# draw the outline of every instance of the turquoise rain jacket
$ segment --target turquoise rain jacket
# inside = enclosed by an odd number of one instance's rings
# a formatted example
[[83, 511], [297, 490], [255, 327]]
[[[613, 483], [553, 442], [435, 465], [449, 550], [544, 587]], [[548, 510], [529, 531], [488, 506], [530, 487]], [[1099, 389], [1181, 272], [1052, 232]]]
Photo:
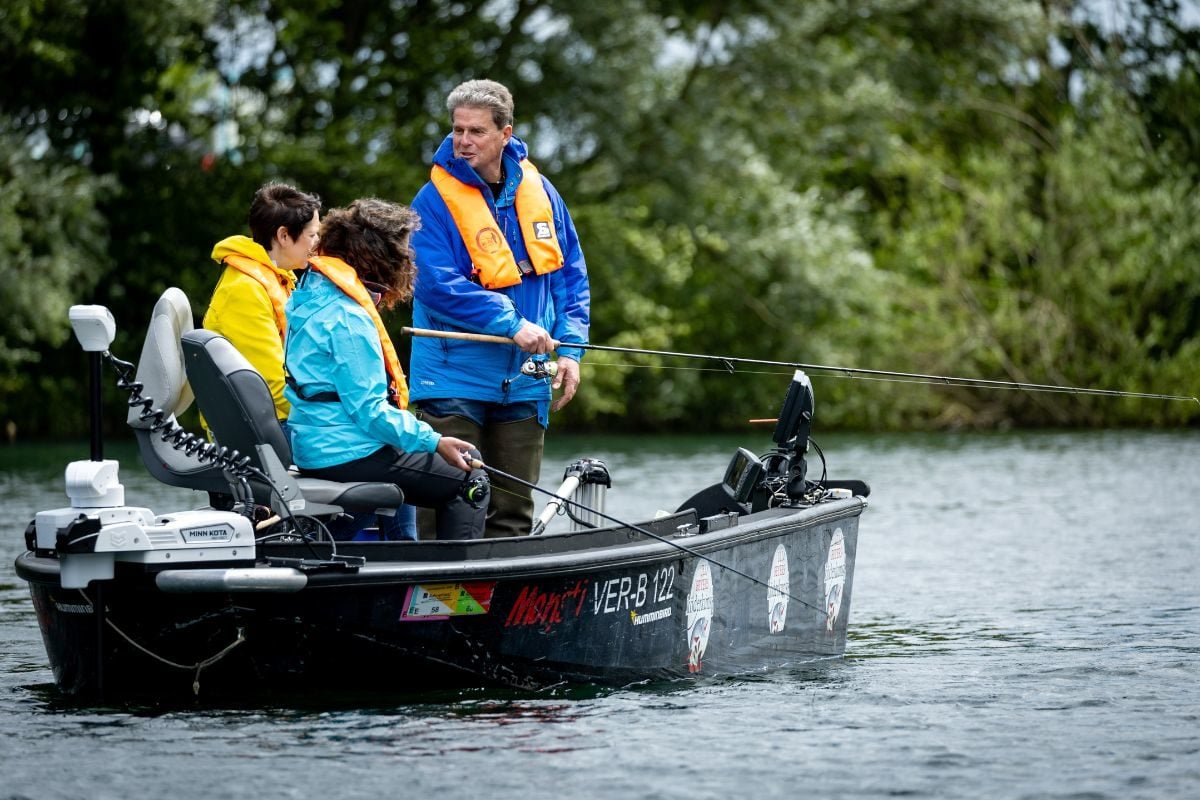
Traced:
[[[288, 323], [285, 350], [285, 365], [295, 385], [289, 384], [284, 393], [291, 406], [288, 423], [295, 464], [302, 469], [319, 469], [355, 461], [389, 444], [405, 452], [434, 452], [442, 436], [407, 410], [400, 410], [387, 401], [387, 377], [378, 333], [370, 317], [360, 306], [323, 275], [307, 269], [286, 305]], [[330, 392], [337, 393], [337, 401], [315, 401], [302, 398]]]
[[[562, 199], [551, 183], [542, 176], [553, 209], [556, 232], [564, 257], [564, 267], [550, 274], [526, 276], [518, 286], [489, 291], [471, 279], [472, 261], [444, 200], [430, 181], [417, 194], [411, 207], [420, 215], [422, 228], [414, 234], [412, 242], [418, 267], [413, 304], [414, 327], [478, 333], [512, 337], [526, 320], [538, 324], [560, 342], [586, 343], [590, 321], [590, 293], [586, 265], [573, 222]], [[536, 379], [519, 374], [528, 355], [515, 346], [415, 337], [412, 342], [410, 378], [410, 402], [428, 399], [464, 399], [496, 403], [537, 402], [541, 426], [548, 426], [551, 379]], [[515, 211], [514, 196], [523, 174], [518, 162], [527, 156], [526, 144], [512, 136], [503, 153], [507, 180], [501, 196], [495, 203], [490, 189], [465, 160], [454, 158], [451, 136], [445, 138], [433, 160], [461, 182], [479, 187], [518, 261], [528, 258]], [[565, 346], [558, 350], [558, 356], [581, 359], [582, 350]]]

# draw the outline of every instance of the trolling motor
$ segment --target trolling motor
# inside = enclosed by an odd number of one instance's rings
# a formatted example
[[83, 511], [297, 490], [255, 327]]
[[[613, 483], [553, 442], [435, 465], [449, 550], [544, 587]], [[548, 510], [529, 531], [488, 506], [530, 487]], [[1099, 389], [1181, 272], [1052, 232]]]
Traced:
[[807, 487], [806, 477], [807, 469], [806, 456], [809, 446], [815, 402], [811, 381], [803, 371], [797, 369], [785, 397], [772, 438], [776, 445], [774, 453], [767, 459], [766, 478], [782, 481], [787, 499], [795, 501], [804, 497]]
[[[745, 448], [739, 448], [729, 463], [720, 490], [744, 511], [759, 511], [769, 507], [800, 502], [808, 492], [806, 455], [808, 450], [814, 409], [814, 395], [810, 380], [802, 370], [796, 370], [783, 402], [772, 437], [776, 447], [761, 458]], [[713, 504], [712, 497], [702, 504], [706, 507]], [[699, 497], [688, 502], [696, 503]]]
[[564, 509], [570, 518], [572, 532], [601, 526], [607, 489], [611, 487], [611, 477], [604, 462], [594, 458], [583, 458], [566, 467], [563, 482], [532, 527], [531, 535], [541, 535], [555, 515]]
[[26, 533], [28, 548], [43, 556], [56, 555], [60, 563], [60, 584], [65, 588], [86, 588], [91, 581], [111, 580], [115, 574], [115, 562], [122, 561], [163, 568], [193, 562], [253, 562], [255, 558], [255, 535], [249, 519], [239, 514], [205, 509], [181, 512], [156, 517], [148, 508], [125, 506], [124, 488], [118, 479], [118, 461], [102, 459], [100, 364], [115, 336], [115, 322], [107, 307], [77, 305], [70, 308], [69, 317], [75, 336], [89, 357], [91, 377], [89, 395], [91, 431], [91, 460], [70, 462], [65, 472], [66, 492], [72, 504], [68, 507], [38, 512]]

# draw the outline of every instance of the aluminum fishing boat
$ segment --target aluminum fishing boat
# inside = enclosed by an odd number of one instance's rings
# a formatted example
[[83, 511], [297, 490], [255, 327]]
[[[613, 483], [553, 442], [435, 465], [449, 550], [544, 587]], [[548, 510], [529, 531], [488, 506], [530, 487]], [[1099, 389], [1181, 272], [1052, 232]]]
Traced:
[[[812, 479], [807, 461], [814, 404], [811, 382], [797, 369], [788, 388], [767, 453], [737, 449], [717, 483], [662, 500], [677, 512], [635, 524], [604, 513], [611, 479], [603, 462], [586, 458], [572, 464], [529, 536], [469, 541], [332, 541], [325, 525], [340, 514], [394, 510], [404, 499], [394, 484], [342, 484], [306, 478], [290, 467], [290, 452], [264, 380], [225, 339], [193, 325], [187, 297], [172, 288], [156, 304], [137, 370], [108, 352], [116, 324], [103, 306], [73, 306], [71, 324], [90, 361], [92, 458], [66, 467], [67, 506], [38, 513], [25, 532], [27, 551], [16, 559], [16, 573], [28, 583], [57, 686], [72, 696], [245, 698], [284, 697], [322, 690], [389, 691], [442, 687], [505, 686], [528, 690], [574, 682], [607, 685], [745, 673], [840, 657], [845, 650], [859, 523], [870, 489], [860, 480]], [[130, 396], [128, 415], [145, 467], [162, 482], [208, 492], [226, 502], [166, 513], [126, 504], [116, 461], [104, 458], [100, 430], [100, 379], [106, 361]], [[195, 398], [220, 446], [186, 433], [175, 420]], [[560, 510], [570, 513], [570, 530], [546, 533], [546, 522]]]

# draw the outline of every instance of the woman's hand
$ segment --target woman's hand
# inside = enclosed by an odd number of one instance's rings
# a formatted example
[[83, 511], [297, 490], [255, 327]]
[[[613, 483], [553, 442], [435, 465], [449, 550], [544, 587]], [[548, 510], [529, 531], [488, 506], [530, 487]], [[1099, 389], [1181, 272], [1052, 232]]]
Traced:
[[442, 436], [438, 443], [436, 450], [449, 464], [467, 472], [471, 472], [471, 467], [466, 457], [471, 451], [476, 449], [474, 445], [463, 440], [448, 436]]

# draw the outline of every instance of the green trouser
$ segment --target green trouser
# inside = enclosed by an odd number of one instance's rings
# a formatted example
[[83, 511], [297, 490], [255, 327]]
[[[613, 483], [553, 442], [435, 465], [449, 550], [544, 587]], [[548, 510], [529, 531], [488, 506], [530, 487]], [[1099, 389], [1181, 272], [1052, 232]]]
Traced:
[[[459, 438], [472, 443], [480, 450], [484, 464], [533, 484], [538, 481], [544, 442], [544, 431], [535, 417], [513, 422], [478, 425], [468, 418], [456, 415], [440, 417], [418, 411], [417, 416], [443, 435]], [[531, 531], [534, 508], [533, 491], [530, 487], [514, 482], [492, 472], [489, 476], [491, 480], [491, 490], [484, 537], [495, 538], [528, 535]], [[421, 539], [434, 538], [433, 514], [424, 509], [418, 509], [418, 530]]]

